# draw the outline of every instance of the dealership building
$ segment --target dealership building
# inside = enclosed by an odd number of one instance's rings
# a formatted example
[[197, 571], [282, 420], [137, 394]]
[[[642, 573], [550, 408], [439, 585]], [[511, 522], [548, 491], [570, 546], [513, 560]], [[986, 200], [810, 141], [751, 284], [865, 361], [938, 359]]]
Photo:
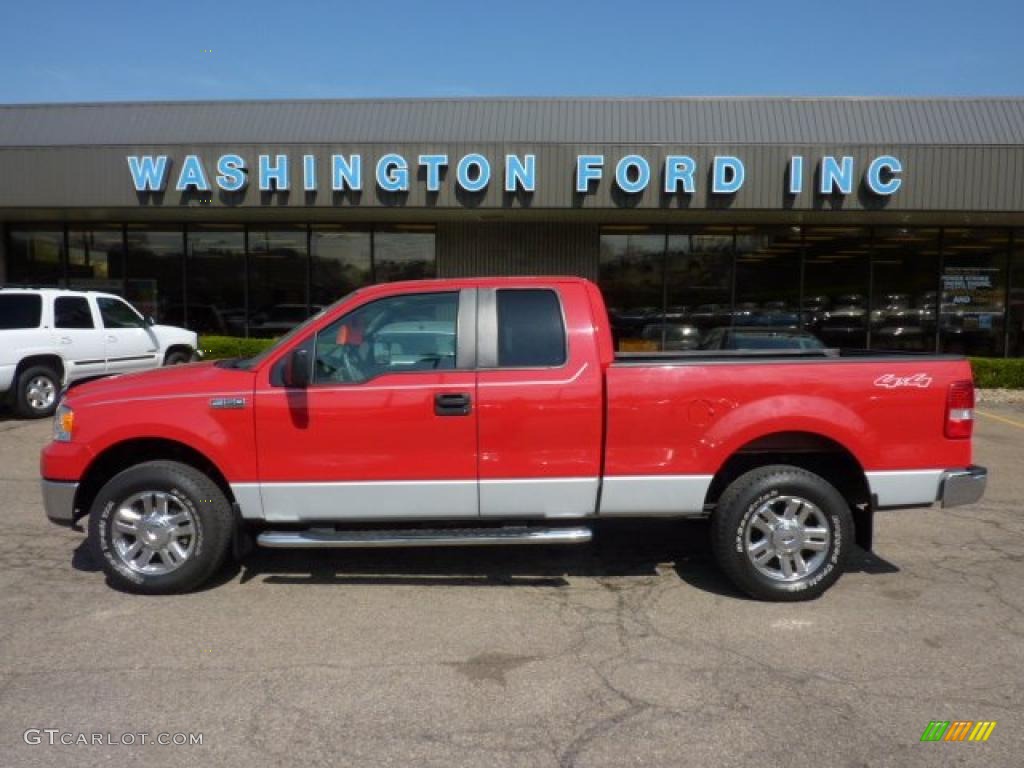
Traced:
[[0, 284], [56, 285], [116, 292], [159, 320], [214, 334], [270, 336], [363, 284], [400, 279], [454, 276], [572, 274], [597, 280], [611, 308], [620, 349], [682, 348], [720, 326], [806, 329], [834, 346], [962, 352], [989, 356], [1024, 355], [1024, 99], [472, 99], [0, 105]]

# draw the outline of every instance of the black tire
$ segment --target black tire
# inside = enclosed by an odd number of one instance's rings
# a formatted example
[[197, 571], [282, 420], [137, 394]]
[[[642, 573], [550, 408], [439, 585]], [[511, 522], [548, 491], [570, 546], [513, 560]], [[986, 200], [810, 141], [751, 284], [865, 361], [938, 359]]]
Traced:
[[[853, 520], [849, 504], [835, 488], [820, 476], [795, 466], [771, 465], [749, 471], [729, 485], [720, 498], [711, 519], [712, 548], [718, 564], [738, 588], [755, 598], [770, 601], [799, 601], [817, 598], [833, 585], [844, 570], [854, 538]], [[813, 526], [816, 532], [824, 528], [827, 532], [814, 534], [815, 539], [828, 544], [821, 559], [817, 553], [802, 549], [785, 530], [769, 534], [762, 533], [764, 516], [787, 508], [787, 497], [811, 503], [795, 506], [796, 510], [811, 509], [808, 519], [826, 524]], [[808, 572], [801, 576], [793, 555], [767, 557], [776, 547], [795, 547]], [[754, 554], [769, 558], [759, 566], [753, 562]], [[783, 573], [784, 559], [789, 562], [790, 575]], [[765, 571], [779, 571], [773, 577]], [[749, 555], [748, 547], [757, 551]]]
[[164, 366], [170, 366], [184, 364], [191, 361], [193, 353], [187, 350], [176, 349], [167, 353], [165, 357]]
[[[207, 475], [188, 465], [162, 460], [143, 463], [122, 471], [105, 484], [96, 497], [90, 510], [89, 539], [93, 555], [102, 566], [112, 586], [127, 591], [143, 594], [167, 594], [188, 592], [203, 584], [221, 567], [232, 541], [233, 517], [231, 506], [221, 489]], [[157, 574], [145, 573], [129, 565], [119, 553], [114, 538], [114, 518], [120, 506], [136, 495], [155, 492], [169, 496], [169, 508], [188, 514], [193, 522], [194, 541], [189, 538], [189, 555], [170, 572]], [[156, 568], [163, 564], [163, 556], [156, 554]], [[134, 536], [129, 541], [142, 538]]]
[[[57, 371], [47, 365], [33, 365], [26, 368], [18, 375], [14, 395], [14, 407], [16, 414], [24, 418], [41, 418], [52, 416], [58, 404], [61, 387], [61, 378]], [[36, 382], [44, 380], [48, 382], [48, 386], [52, 391], [52, 399], [40, 408], [33, 404], [33, 398], [30, 394], [36, 389]]]

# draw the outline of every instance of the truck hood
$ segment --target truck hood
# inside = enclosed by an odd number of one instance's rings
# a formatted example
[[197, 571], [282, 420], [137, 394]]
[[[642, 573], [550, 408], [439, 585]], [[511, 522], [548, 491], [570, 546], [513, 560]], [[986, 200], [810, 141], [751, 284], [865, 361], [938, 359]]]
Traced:
[[134, 400], [159, 397], [163, 399], [176, 397], [244, 393], [252, 393], [254, 373], [246, 370], [218, 367], [211, 361], [160, 368], [143, 372], [116, 375], [95, 380], [73, 387], [66, 396], [66, 402], [73, 407], [104, 402]]

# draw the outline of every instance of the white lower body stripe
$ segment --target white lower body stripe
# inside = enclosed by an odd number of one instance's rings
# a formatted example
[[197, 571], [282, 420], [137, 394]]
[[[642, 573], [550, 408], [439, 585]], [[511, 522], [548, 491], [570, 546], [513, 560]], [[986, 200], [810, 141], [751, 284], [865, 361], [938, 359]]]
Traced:
[[875, 471], [869, 471], [865, 473], [871, 494], [876, 498], [878, 508], [905, 506], [930, 505], [938, 499], [943, 474], [945, 470], [939, 469], [923, 470]]
[[713, 479], [713, 475], [648, 475], [644, 476], [608, 476], [604, 478], [602, 489], [599, 514], [603, 516], [689, 516], [702, 514], [707, 492]]

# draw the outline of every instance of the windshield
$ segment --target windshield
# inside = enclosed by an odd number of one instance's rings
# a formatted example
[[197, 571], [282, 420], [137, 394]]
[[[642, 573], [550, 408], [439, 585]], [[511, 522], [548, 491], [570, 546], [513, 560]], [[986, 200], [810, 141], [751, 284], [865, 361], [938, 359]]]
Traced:
[[320, 310], [303, 322], [278, 339], [274, 344], [253, 357], [230, 361], [230, 367], [239, 369], [248, 370], [260, 364], [284, 345], [290, 343], [292, 339], [304, 333], [311, 325], [343, 303], [347, 301], [359, 292], [353, 291], [326, 307]]

